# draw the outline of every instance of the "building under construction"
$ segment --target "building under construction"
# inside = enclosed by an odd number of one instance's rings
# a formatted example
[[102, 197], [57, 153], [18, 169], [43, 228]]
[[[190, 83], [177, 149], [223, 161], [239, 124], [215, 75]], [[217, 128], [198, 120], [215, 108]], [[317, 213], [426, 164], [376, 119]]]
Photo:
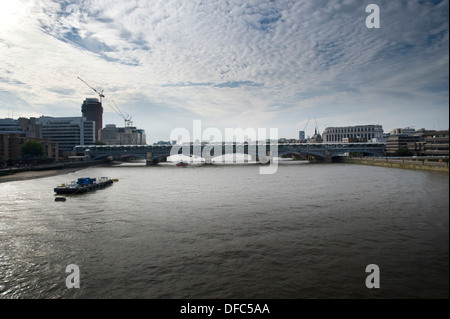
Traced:
[[87, 121], [91, 121], [95, 122], [95, 138], [94, 136], [95, 141], [99, 140], [99, 132], [103, 127], [103, 110], [102, 103], [96, 98], [86, 98], [83, 103], [82, 106], [82, 115]]

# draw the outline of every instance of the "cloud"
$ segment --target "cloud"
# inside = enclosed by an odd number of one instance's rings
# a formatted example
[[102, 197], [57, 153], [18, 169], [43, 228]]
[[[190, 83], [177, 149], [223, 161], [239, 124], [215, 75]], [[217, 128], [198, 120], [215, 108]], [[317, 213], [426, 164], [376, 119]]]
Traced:
[[[365, 25], [365, 6], [372, 1], [346, 0], [289, 1], [234, 0], [182, 1], [178, 0], [156, 1], [45, 1], [39, 2], [17, 1], [15, 6], [0, 5], [5, 19], [0, 21], [0, 91], [20, 97], [23, 112], [32, 113], [46, 104], [51, 111], [56, 104], [78, 116], [80, 101], [94, 93], [75, 77], [79, 76], [95, 87], [104, 89], [107, 96], [119, 102], [122, 108], [133, 108], [135, 118], [140, 118], [145, 129], [149, 130], [154, 116], [166, 117], [188, 116], [192, 119], [201, 118], [208, 122], [232, 126], [249, 124], [268, 127], [275, 123], [294, 136], [300, 123], [315, 115], [335, 126], [329, 114], [348, 118], [348, 125], [357, 124], [365, 117], [369, 125], [373, 108], [378, 108], [385, 118], [392, 117], [385, 105], [402, 110], [412, 123], [419, 123], [429, 105], [438, 116], [448, 114], [448, 1], [377, 1], [381, 14], [381, 29], [367, 29]], [[169, 123], [166, 131], [153, 132], [162, 138], [171, 129]], [[5, 95], [0, 93], [0, 103], [6, 103]], [[16, 15], [6, 19], [8, 12]], [[432, 125], [429, 121], [421, 126]], [[401, 112], [396, 112], [399, 121]]]

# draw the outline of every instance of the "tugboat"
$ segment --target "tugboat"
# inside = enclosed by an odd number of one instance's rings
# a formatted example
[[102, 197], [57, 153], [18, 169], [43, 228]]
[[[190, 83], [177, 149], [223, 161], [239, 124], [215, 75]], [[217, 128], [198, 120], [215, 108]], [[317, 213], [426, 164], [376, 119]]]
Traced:
[[104, 188], [113, 184], [113, 180], [106, 177], [102, 177], [97, 180], [97, 178], [79, 178], [76, 183], [74, 181], [69, 184], [63, 184], [55, 188], [54, 187], [54, 192], [59, 195], [67, 195], [82, 194], [99, 189]]

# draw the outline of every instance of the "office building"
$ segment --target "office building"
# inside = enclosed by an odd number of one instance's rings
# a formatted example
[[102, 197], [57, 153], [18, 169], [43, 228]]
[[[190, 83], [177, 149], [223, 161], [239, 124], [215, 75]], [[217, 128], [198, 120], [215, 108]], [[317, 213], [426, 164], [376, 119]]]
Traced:
[[36, 124], [41, 126], [42, 137], [50, 139], [53, 142], [57, 142], [59, 145], [59, 150], [62, 152], [73, 152], [73, 148], [78, 145], [88, 145], [95, 144], [95, 122], [89, 121], [82, 117], [62, 117], [58, 118], [54, 117], [47, 117], [43, 116], [37, 119]]
[[424, 151], [425, 140], [424, 135], [425, 129], [421, 129], [416, 131], [414, 128], [406, 127], [408, 128], [397, 128], [392, 130], [387, 137], [386, 142], [386, 155], [394, 155], [401, 148], [406, 148], [410, 151], [411, 155], [418, 156], [423, 155]]
[[342, 142], [369, 142], [375, 139], [383, 139], [383, 129], [381, 125], [361, 125], [359, 126], [335, 127], [327, 127], [323, 133], [323, 140], [325, 143]]
[[437, 131], [431, 130], [429, 131], [425, 131], [424, 134], [425, 143], [424, 146], [424, 156], [449, 156], [449, 130], [445, 130]]
[[25, 133], [22, 128], [19, 124], [17, 120], [16, 120], [8, 118], [4, 119], [0, 119], [0, 134], [18, 134], [21, 136], [25, 136]]
[[108, 145], [146, 145], [146, 137], [145, 130], [139, 129], [135, 127], [117, 127], [113, 124], [107, 124], [105, 128], [100, 131], [100, 140]]
[[386, 154], [390, 155], [394, 155], [398, 149], [403, 148], [407, 148], [415, 155], [414, 153], [421, 152], [422, 147], [421, 144], [424, 140], [423, 135], [419, 134], [398, 134], [394, 135], [390, 135], [387, 139], [386, 146]]

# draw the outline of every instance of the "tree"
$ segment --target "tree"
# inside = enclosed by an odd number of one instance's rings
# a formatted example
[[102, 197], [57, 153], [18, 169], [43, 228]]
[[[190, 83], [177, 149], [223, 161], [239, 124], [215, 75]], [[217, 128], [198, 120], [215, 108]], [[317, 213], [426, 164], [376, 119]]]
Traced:
[[95, 142], [95, 145], [100, 145], [98, 146], [104, 145], [108, 145], [106, 143], [99, 140]]
[[398, 149], [397, 150], [394, 154], [396, 156], [404, 157], [411, 156], [413, 155], [411, 151], [407, 148], [407, 147], [403, 146]]
[[43, 144], [37, 141], [31, 140], [26, 142], [22, 145], [21, 150], [22, 157], [43, 157], [45, 152], [44, 153], [44, 148]]

